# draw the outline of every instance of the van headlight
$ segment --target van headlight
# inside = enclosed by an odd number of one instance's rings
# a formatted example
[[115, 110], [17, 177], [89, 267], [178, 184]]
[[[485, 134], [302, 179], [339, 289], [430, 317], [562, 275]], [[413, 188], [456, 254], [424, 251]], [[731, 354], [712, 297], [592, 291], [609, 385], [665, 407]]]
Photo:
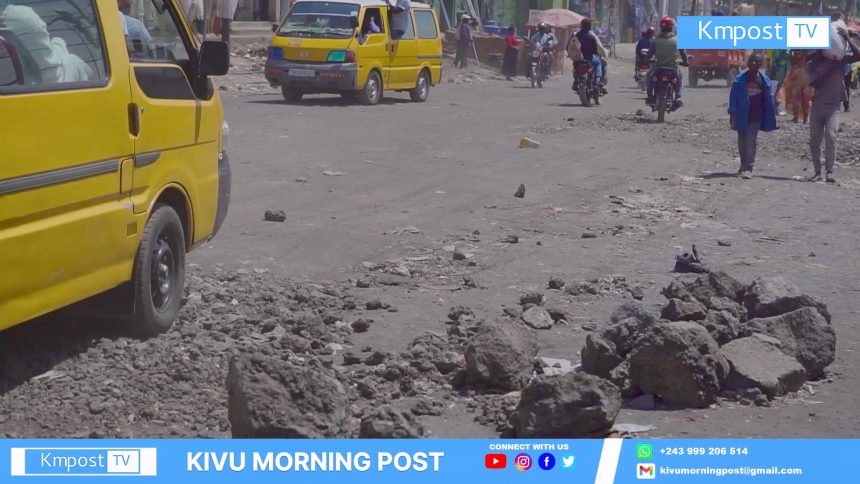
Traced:
[[225, 153], [228, 149], [229, 145], [229, 139], [230, 131], [228, 123], [226, 119], [222, 121], [221, 134], [221, 144], [220, 151]]

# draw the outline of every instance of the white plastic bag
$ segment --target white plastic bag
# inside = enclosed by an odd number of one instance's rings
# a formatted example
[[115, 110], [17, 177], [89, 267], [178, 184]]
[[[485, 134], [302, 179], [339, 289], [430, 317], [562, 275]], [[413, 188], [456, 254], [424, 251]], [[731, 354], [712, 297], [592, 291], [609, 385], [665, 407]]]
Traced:
[[830, 27], [830, 35], [831, 45], [830, 49], [823, 51], [823, 55], [827, 58], [833, 60], [842, 60], [847, 54], [848, 45], [844, 38], [838, 33], [838, 27], [847, 30], [847, 26], [844, 21], [841, 19], [835, 22], [831, 22]]

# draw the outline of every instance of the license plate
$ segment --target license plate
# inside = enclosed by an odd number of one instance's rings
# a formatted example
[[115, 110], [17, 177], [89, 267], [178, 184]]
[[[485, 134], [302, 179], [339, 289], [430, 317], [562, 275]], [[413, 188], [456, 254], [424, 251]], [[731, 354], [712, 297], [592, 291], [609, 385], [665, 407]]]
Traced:
[[291, 68], [288, 72], [289, 76], [296, 77], [315, 77], [316, 73], [313, 69], [297, 69]]

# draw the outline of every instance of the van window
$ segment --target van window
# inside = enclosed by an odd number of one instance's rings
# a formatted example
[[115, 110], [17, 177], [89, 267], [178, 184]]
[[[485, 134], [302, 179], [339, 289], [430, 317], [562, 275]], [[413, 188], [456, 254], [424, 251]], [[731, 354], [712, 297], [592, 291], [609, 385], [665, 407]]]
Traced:
[[[398, 15], [405, 15], [407, 20], [406, 25], [406, 29], [404, 34], [401, 38], [401, 40], [407, 40], [415, 38], [413, 21], [409, 11], [405, 11]], [[393, 23], [392, 22], [392, 17], [399, 14], [392, 13], [391, 10], [388, 10], [389, 20], [389, 24]]]
[[278, 36], [295, 37], [335, 38], [347, 38], [352, 36], [354, 32], [350, 24], [350, 17], [359, 15], [360, 5], [356, 4], [328, 2], [319, 2], [298, 2], [292, 8], [277, 32]]
[[[132, 62], [154, 61], [180, 64], [189, 60], [190, 56], [182, 36], [179, 32], [176, 22], [169, 11], [164, 8], [164, 0], [138, 0], [135, 4], [141, 8], [133, 9], [130, 0], [119, 0], [121, 15], [120, 20], [124, 27], [129, 57]], [[150, 8], [143, 8], [148, 4]]]
[[375, 25], [379, 29], [379, 33], [385, 33], [385, 27], [382, 21], [381, 10], [380, 8], [367, 8], [365, 11], [364, 17], [361, 24], [361, 35], [369, 35], [377, 32], [372, 31], [371, 25]]
[[105, 59], [105, 50], [98, 17], [92, 0], [14, 0], [10, 2], [0, 1], [0, 85], [0, 90], [6, 90], [12, 87], [31, 86], [36, 90], [63, 88], [62, 84], [104, 84], [108, 77], [108, 71]]
[[438, 31], [436, 21], [432, 13], [432, 12], [424, 10], [417, 10], [414, 12], [417, 31], [419, 39], [436, 39], [438, 36]]

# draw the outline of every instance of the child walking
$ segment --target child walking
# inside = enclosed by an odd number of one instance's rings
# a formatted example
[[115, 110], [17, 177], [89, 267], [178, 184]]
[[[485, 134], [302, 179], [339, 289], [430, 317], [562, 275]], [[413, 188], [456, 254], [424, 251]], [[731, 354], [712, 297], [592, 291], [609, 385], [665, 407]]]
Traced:
[[757, 138], [759, 131], [772, 131], [777, 129], [775, 105], [771, 80], [765, 73], [760, 72], [763, 62], [762, 55], [755, 53], [748, 58], [748, 70], [739, 74], [735, 79], [731, 89], [728, 112], [732, 129], [738, 132], [738, 146], [741, 160], [741, 164], [738, 174], [741, 178], [751, 179], [755, 161], [757, 144]]

